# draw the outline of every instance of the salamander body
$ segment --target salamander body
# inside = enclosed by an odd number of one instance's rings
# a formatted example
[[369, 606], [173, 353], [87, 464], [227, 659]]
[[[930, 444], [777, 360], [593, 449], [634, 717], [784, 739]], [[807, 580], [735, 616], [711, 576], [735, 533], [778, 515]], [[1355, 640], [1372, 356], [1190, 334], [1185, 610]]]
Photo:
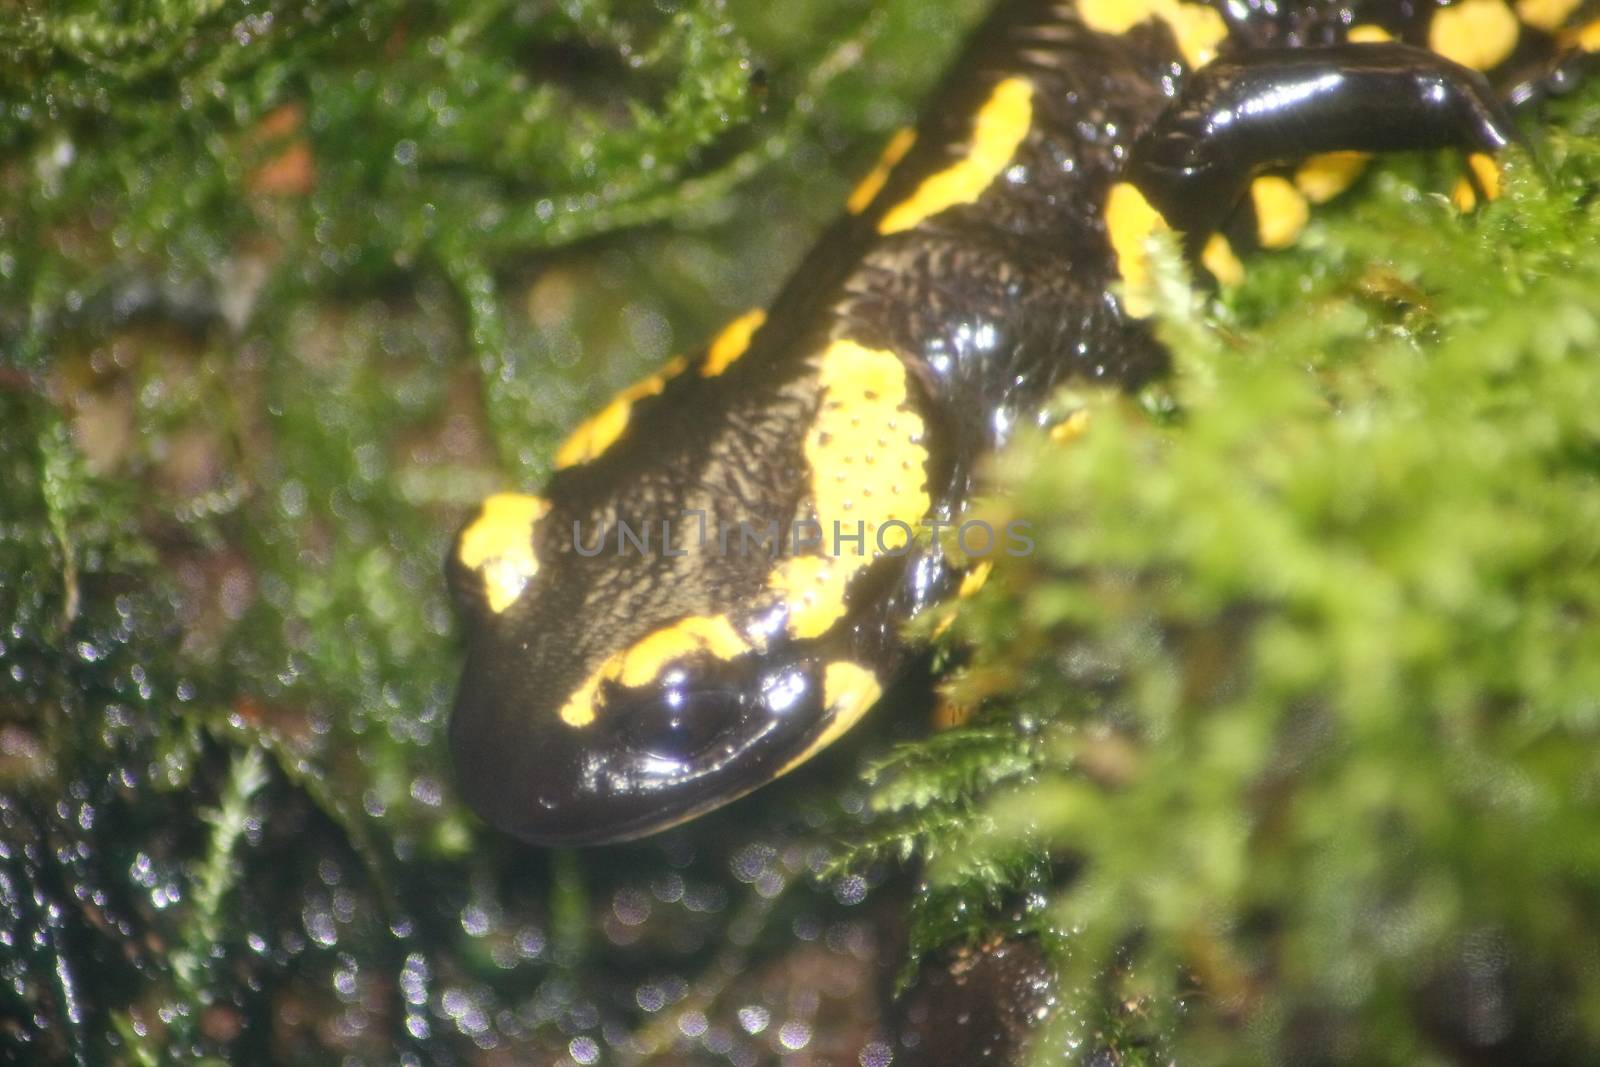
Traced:
[[[929, 522], [959, 522], [974, 491], [974, 465], [1022, 426], [1043, 426], [1052, 392], [1070, 380], [1135, 386], [1164, 371], [1166, 355], [1150, 334], [1146, 237], [1173, 229], [1202, 277], [1234, 281], [1247, 250], [1291, 243], [1310, 209], [1352, 182], [1368, 152], [1459, 147], [1471, 161], [1462, 201], [1494, 195], [1494, 153], [1514, 137], [1504, 105], [1562, 87], [1594, 42], [1572, 0], [1421, 2], [1008, 0], [979, 27], [914, 129], [902, 130], [768, 308], [741, 315], [697, 353], [632, 386], [572, 433], [541, 493], [488, 498], [458, 535], [447, 566], [469, 645], [450, 735], [463, 796], [492, 823], [529, 841], [587, 843], [645, 835], [731, 800], [779, 776], [831, 742], [867, 712], [908, 660], [901, 627], [971, 579], [927, 531]], [[1024, 540], [1011, 530], [973, 532], [967, 550], [1021, 550]]]

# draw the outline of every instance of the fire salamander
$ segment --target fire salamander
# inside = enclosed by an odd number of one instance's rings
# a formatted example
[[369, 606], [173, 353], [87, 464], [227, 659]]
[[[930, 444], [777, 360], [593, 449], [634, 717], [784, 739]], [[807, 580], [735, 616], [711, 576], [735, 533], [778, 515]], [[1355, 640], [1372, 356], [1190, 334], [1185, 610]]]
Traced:
[[[450, 735], [462, 794], [490, 823], [532, 843], [596, 843], [646, 835], [723, 804], [785, 773], [837, 738], [871, 708], [908, 658], [901, 625], [982, 576], [963, 572], [934, 537], [916, 536], [930, 520], [957, 524], [974, 488], [974, 464], [1022, 425], [1040, 425], [1053, 391], [1070, 380], [1137, 385], [1162, 372], [1166, 356], [1151, 335], [1147, 237], [1170, 229], [1203, 278], [1235, 282], [1244, 251], [1293, 243], [1312, 206], [1340, 193], [1372, 152], [1450, 148], [1463, 153], [1462, 207], [1498, 193], [1497, 153], [1516, 138], [1507, 109], [1570, 85], [1600, 40], [1582, 0], [1004, 0], [978, 29], [918, 125], [896, 134], [832, 226], [768, 308], [740, 315], [702, 349], [623, 391], [562, 444], [542, 495], [492, 495], [458, 534], [447, 565], [469, 644]], [[970, 554], [1017, 550], [1017, 531], [961, 531]]]

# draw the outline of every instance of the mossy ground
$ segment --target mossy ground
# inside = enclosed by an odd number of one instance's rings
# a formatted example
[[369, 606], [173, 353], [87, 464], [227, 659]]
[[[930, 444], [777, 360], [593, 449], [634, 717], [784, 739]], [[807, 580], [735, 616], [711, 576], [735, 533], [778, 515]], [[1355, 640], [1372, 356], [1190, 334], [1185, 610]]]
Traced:
[[1563, 104], [1539, 144], [1551, 174], [1517, 162], [1506, 199], [1467, 219], [1445, 205], [1453, 163], [1418, 159], [1387, 166], [1316, 223], [1302, 249], [1256, 261], [1245, 287], [1201, 304], [1171, 279], [1162, 319], [1177, 373], [1139, 399], [1082, 394], [1092, 431], [1066, 448], [1026, 442], [996, 464], [994, 510], [1034, 522], [1040, 551], [1002, 564], [946, 637], [954, 694], [983, 708], [972, 727], [896, 747], [861, 786], [857, 761], [921, 719], [918, 707], [778, 786], [652, 843], [588, 853], [527, 851], [488, 833], [453, 803], [441, 735], [459, 655], [439, 567], [452, 526], [484, 490], [539, 481], [559, 431], [611, 390], [770, 294], [887, 132], [909, 116], [980, 5], [890, 2], [867, 17], [834, 0], [762, 5], [307, 4], [150, 0], [22, 6], [0, 19], [0, 611], [0, 1060], [470, 1062], [496, 1053], [586, 1062], [757, 1061], [797, 1047], [845, 1061], [887, 1033], [872, 956], [900, 959], [886, 857], [926, 860], [930, 886], [908, 905], [915, 952], [996, 927], [1042, 937], [1059, 967], [1064, 1007], [1041, 1050], [1111, 1046], [1128, 1061], [1267, 1060], [1301, 1049], [1347, 1063], [1462, 1059], [1470, 1046], [1559, 1061], [1600, 1049], [1597, 608], [1600, 541], [1600, 223], [1589, 200], [1600, 173], [1600, 96]]

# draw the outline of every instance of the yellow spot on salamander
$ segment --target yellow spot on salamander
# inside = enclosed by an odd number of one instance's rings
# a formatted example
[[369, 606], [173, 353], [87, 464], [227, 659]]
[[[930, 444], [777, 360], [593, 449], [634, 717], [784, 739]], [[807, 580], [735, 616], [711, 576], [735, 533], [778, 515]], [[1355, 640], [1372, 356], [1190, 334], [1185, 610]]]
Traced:
[[857, 723], [878, 700], [882, 693], [881, 684], [873, 672], [850, 661], [833, 661], [824, 668], [823, 695], [827, 724], [820, 735], [803, 751], [780, 770], [779, 775], [785, 774], [830, 745]]
[[1311, 204], [1324, 204], [1342, 194], [1360, 177], [1371, 158], [1369, 153], [1357, 151], [1339, 151], [1312, 156], [1299, 166], [1294, 177], [1295, 186]]
[[1492, 201], [1498, 199], [1501, 194], [1501, 172], [1495, 159], [1484, 153], [1471, 153], [1468, 158], [1468, 164], [1488, 199]]
[[1575, 47], [1587, 52], [1600, 52], [1600, 19], [1590, 22], [1575, 30], [1562, 35], [1561, 41], [1562, 47]]
[[[845, 593], [852, 578], [880, 554], [880, 528], [882, 549], [899, 552], [929, 510], [923, 419], [908, 406], [909, 392], [907, 369], [894, 352], [868, 348], [850, 339], [833, 341], [819, 358], [820, 407], [803, 446], [810, 473], [810, 498], [822, 536], [823, 555], [801, 555], [784, 558], [767, 582], [789, 608], [787, 632], [800, 639], [820, 636], [846, 613]], [[861, 542], [835, 540], [835, 523], [847, 538], [862, 533]]]
[[767, 313], [759, 308], [748, 312], [729, 323], [710, 344], [706, 358], [700, 369], [700, 375], [707, 377], [719, 375], [746, 351], [754, 334], [765, 322]]
[[1218, 47], [1228, 34], [1228, 28], [1220, 12], [1208, 5], [1195, 3], [1178, 3], [1162, 6], [1171, 8], [1160, 15], [1171, 29], [1187, 64], [1196, 69], [1208, 63], [1216, 56]]
[[718, 660], [727, 660], [749, 650], [749, 645], [736, 631], [725, 616], [706, 617], [692, 616], [672, 625], [656, 631], [638, 642], [622, 655], [615, 679], [623, 686], [634, 687], [646, 684], [657, 677], [664, 667], [693, 652], [706, 651]]
[[592, 461], [612, 445], [623, 433], [631, 416], [633, 405], [641, 399], [662, 393], [667, 382], [685, 369], [687, 362], [680, 356], [669, 361], [662, 370], [639, 381], [619, 392], [604, 409], [578, 426], [558, 449], [553, 464], [557, 470]]
[[1082, 0], [1078, 6], [1080, 16], [1089, 28], [1098, 32], [1110, 34], [1122, 34], [1153, 16], [1155, 5], [1151, 0]]
[[549, 502], [539, 497], [513, 493], [491, 495], [482, 502], [478, 518], [462, 531], [457, 551], [459, 562], [469, 570], [480, 571], [484, 585], [485, 600], [492, 612], [501, 613], [513, 604], [540, 567], [532, 546], [533, 525], [551, 509]]
[[[1146, 244], [1153, 234], [1170, 230], [1170, 226], [1159, 212], [1133, 184], [1124, 182], [1113, 186], [1108, 197], [1105, 213], [1107, 231], [1123, 281], [1122, 308], [1130, 318], [1146, 318], [1153, 312], [1153, 283]], [[1244, 278], [1244, 269], [1226, 239], [1221, 234], [1211, 234], [1202, 250], [1201, 263], [1221, 284], [1238, 284]]]
[[560, 709], [560, 718], [569, 726], [584, 727], [596, 720], [599, 689], [609, 681], [625, 687], [640, 687], [659, 677], [666, 667], [694, 654], [708, 654], [719, 660], [729, 660], [750, 650], [751, 646], [735, 629], [726, 615], [712, 616], [691, 616], [653, 632], [627, 648], [609, 656]]
[[1221, 285], [1237, 285], [1243, 282], [1245, 274], [1243, 265], [1234, 252], [1227, 239], [1220, 234], [1213, 234], [1208, 240], [1202, 251], [1201, 263]]
[[886, 183], [894, 166], [903, 158], [915, 143], [916, 133], [912, 128], [902, 128], [890, 138], [873, 170], [866, 175], [854, 189], [846, 202], [847, 210], [853, 214], [859, 214], [867, 209]]
[[1215, 57], [1218, 46], [1227, 36], [1227, 26], [1220, 13], [1206, 4], [1180, 2], [1176, 0], [1084, 0], [1079, 5], [1080, 16], [1090, 29], [1106, 34], [1121, 34], [1152, 18], [1161, 20], [1168, 25], [1188, 66], [1198, 69]]
[[964, 159], [925, 179], [908, 199], [890, 209], [879, 222], [879, 232], [886, 235], [908, 230], [928, 218], [953, 206], [975, 202], [1012, 160], [1031, 126], [1033, 85], [1026, 78], [1010, 77], [998, 83], [976, 115], [971, 143]]
[[1503, 0], [1462, 0], [1456, 4], [1436, 10], [1429, 28], [1429, 47], [1439, 55], [1475, 70], [1484, 71], [1494, 68], [1511, 54], [1517, 43], [1520, 25], [1516, 16]]
[[1393, 37], [1386, 29], [1375, 24], [1360, 24], [1351, 28], [1346, 35], [1346, 41], [1350, 43], [1382, 43], [1392, 41]]
[[1309, 207], [1305, 197], [1287, 180], [1274, 174], [1255, 179], [1251, 184], [1250, 193], [1257, 220], [1257, 236], [1262, 247], [1269, 249], [1281, 249], [1291, 246], [1302, 232], [1309, 219]]
[[1549, 33], [1555, 33], [1561, 29], [1567, 18], [1583, 4], [1583, 0], [1517, 0], [1515, 7], [1516, 14], [1524, 23]]
[[1122, 309], [1132, 318], [1146, 318], [1153, 312], [1153, 286], [1146, 243], [1152, 234], [1169, 229], [1165, 219], [1134, 185], [1125, 182], [1114, 185], [1109, 194], [1106, 209], [1107, 230], [1123, 281]]
[[1477, 190], [1481, 188], [1486, 198], [1492, 202], [1501, 196], [1501, 173], [1493, 157], [1483, 153], [1474, 153], [1468, 156], [1467, 162], [1477, 183], [1476, 188], [1472, 181], [1465, 177], [1458, 181], [1452, 193], [1452, 200], [1458, 209], [1464, 213], [1473, 210], [1477, 203]]
[[1110, 34], [1122, 34], [1155, 15], [1158, 5], [1152, 0], [1082, 0], [1078, 6], [1080, 16], [1089, 28], [1098, 32]]

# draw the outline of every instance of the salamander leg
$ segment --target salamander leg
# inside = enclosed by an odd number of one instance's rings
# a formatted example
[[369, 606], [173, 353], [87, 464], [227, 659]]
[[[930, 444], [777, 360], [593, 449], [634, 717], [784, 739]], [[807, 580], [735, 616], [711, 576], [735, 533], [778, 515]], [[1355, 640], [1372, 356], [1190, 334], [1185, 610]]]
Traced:
[[1396, 43], [1358, 43], [1292, 51], [1248, 52], [1217, 59], [1196, 72], [1178, 98], [1133, 147], [1126, 173], [1130, 181], [1168, 225], [1184, 234], [1187, 250], [1200, 256], [1209, 238], [1224, 223], [1258, 172], [1318, 154], [1345, 151], [1378, 152], [1454, 148], [1493, 153], [1517, 138], [1507, 111], [1480, 74], [1420, 48]]
[[1512, 80], [1503, 97], [1514, 110], [1538, 105], [1550, 99], [1565, 96], [1593, 75], [1600, 63], [1600, 21], [1570, 35], [1575, 45], [1562, 51]]

